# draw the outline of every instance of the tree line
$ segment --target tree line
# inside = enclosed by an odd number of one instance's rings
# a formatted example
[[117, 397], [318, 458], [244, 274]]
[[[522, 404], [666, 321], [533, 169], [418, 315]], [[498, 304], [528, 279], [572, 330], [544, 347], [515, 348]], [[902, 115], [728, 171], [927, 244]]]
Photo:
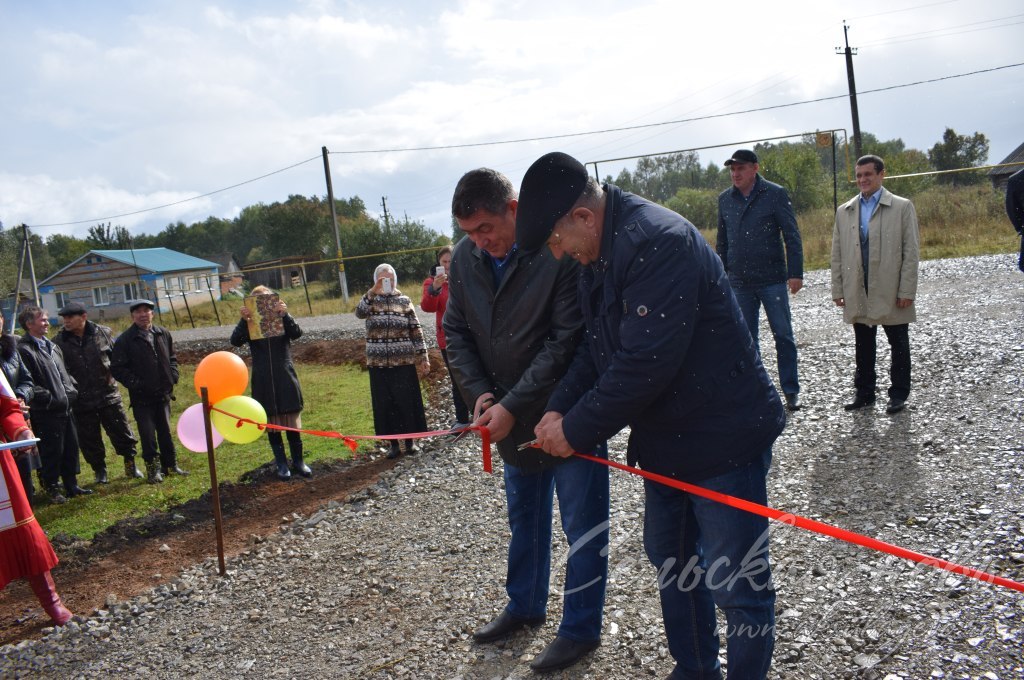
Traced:
[[[717, 195], [731, 186], [728, 168], [710, 163], [703, 167], [696, 151], [639, 158], [634, 170], [623, 169], [615, 178], [607, 175], [606, 180], [624, 189], [662, 204], [690, 219], [696, 226], [707, 229], [717, 227]], [[807, 135], [799, 141], [756, 144], [753, 149], [759, 158], [760, 174], [766, 179], [786, 187], [797, 213], [818, 208], [833, 207], [833, 179], [838, 181], [839, 203], [844, 201], [852, 194], [846, 173], [848, 169], [843, 147], [837, 145], [834, 174], [832, 139], [827, 133], [821, 136]], [[942, 138], [926, 152], [907, 147], [900, 138], [883, 141], [870, 133], [862, 133], [862, 153], [878, 155], [885, 160], [887, 175], [893, 175], [976, 167], [984, 165], [988, 158], [989, 142], [984, 134], [960, 135], [948, 127]], [[984, 183], [986, 176], [978, 171], [900, 179], [898, 194], [911, 197], [936, 185], [959, 186]]]
[[[131, 234], [125, 226], [102, 223], [90, 227], [85, 238], [59, 233], [42, 236], [30, 231], [30, 242], [37, 278], [41, 280], [91, 250], [164, 247], [205, 259], [231, 252], [242, 265], [284, 257], [301, 256], [309, 262], [336, 258], [336, 244], [328, 198], [291, 195], [286, 201], [248, 206], [234, 219], [211, 217], [188, 225], [181, 221], [169, 224], [157, 234]], [[450, 241], [409, 217], [380, 219], [370, 216], [359, 196], [348, 199], [334, 199], [348, 282], [353, 286], [370, 286], [374, 267], [386, 259], [395, 267], [402, 281], [421, 281], [434, 263], [434, 249]], [[0, 224], [0, 280], [3, 294], [13, 291], [21, 249], [22, 233], [20, 229], [4, 229]], [[321, 279], [337, 284], [336, 268], [332, 265], [321, 268]], [[424, 248], [428, 250], [378, 257], [358, 257], [366, 255]]]

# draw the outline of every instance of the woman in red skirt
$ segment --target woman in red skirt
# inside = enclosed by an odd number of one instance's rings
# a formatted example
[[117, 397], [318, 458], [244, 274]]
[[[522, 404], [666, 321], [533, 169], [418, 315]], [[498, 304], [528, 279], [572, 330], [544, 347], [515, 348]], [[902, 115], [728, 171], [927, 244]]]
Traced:
[[[25, 494], [12, 453], [18, 453], [20, 449], [0, 450], [0, 591], [13, 579], [26, 578], [46, 612], [56, 625], [65, 625], [73, 615], [62, 603], [56, 591], [50, 571], [59, 562], [46, 536], [35, 519]], [[35, 438], [28, 426], [4, 376], [0, 373], [0, 444]]]

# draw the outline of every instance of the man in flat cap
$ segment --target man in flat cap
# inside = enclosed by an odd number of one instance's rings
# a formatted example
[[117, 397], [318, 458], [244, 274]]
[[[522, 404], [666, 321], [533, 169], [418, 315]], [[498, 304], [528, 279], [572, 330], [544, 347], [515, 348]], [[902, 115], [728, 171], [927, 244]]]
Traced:
[[793, 330], [788, 294], [794, 295], [802, 288], [803, 270], [802, 244], [793, 207], [786, 190], [780, 185], [767, 181], [759, 174], [758, 156], [749, 149], [739, 149], [725, 163], [730, 172], [733, 187], [721, 193], [718, 200], [719, 218], [717, 237], [717, 252], [722, 261], [756, 347], [758, 343], [759, 312], [762, 304], [775, 342], [779, 380], [788, 410], [795, 411], [801, 407], [797, 362], [797, 347]]
[[173, 391], [179, 377], [178, 367], [170, 331], [153, 323], [154, 302], [138, 298], [128, 304], [134, 324], [118, 336], [113, 348], [111, 370], [113, 377], [128, 389], [132, 409], [136, 422], [147, 472], [147, 481], [152, 484], [161, 483], [168, 474], [188, 475], [177, 463], [175, 447], [170, 425], [170, 402], [173, 398]]
[[[562, 527], [570, 546], [566, 567], [562, 618], [555, 638], [529, 665], [540, 673], [570, 666], [599, 645], [607, 577], [609, 482], [607, 469], [579, 459], [561, 461], [532, 448], [518, 449], [531, 439], [549, 396], [568, 366], [577, 345], [582, 323], [576, 300], [576, 264], [567, 260], [558, 263], [547, 251], [526, 252], [515, 244], [516, 192], [509, 179], [494, 170], [483, 168], [464, 174], [455, 190], [451, 212], [466, 236], [456, 244], [450, 266], [449, 299], [443, 321], [451, 369], [468, 405], [472, 405], [476, 425], [487, 426], [504, 462], [504, 481], [511, 533], [505, 582], [509, 602], [498, 616], [473, 634], [479, 643], [499, 641], [525, 627], [536, 628], [545, 622], [550, 576], [553, 493], [557, 491]], [[606, 457], [604, 441], [594, 441], [587, 450]]]
[[[557, 258], [567, 254], [582, 264], [578, 291], [587, 333], [564, 379], [559, 383], [535, 432], [541, 448], [559, 458], [590, 449], [629, 425], [627, 461], [646, 470], [765, 505], [767, 475], [774, 441], [784, 427], [785, 415], [779, 395], [765, 372], [720, 260], [693, 225], [675, 213], [609, 184], [603, 187], [589, 177], [580, 162], [560, 152], [536, 160], [523, 179], [517, 218], [517, 241], [524, 250], [546, 246]], [[725, 612], [729, 678], [764, 678], [769, 668], [774, 644], [774, 596], [768, 557], [768, 521], [764, 518], [648, 480], [645, 484], [644, 543], [647, 555], [656, 568], [668, 646], [676, 664], [671, 677], [720, 677], [715, 604]]]
[[33, 386], [32, 398], [28, 401], [33, 430], [40, 439], [38, 447], [42, 467], [38, 471], [42, 487], [54, 504], [61, 504], [76, 496], [92, 494], [93, 490], [80, 487], [76, 478], [80, 470], [76, 429], [71, 407], [77, 397], [77, 389], [66, 369], [61, 349], [48, 339], [49, 321], [47, 311], [35, 306], [23, 308], [18, 317], [19, 323], [26, 332], [19, 341], [18, 350], [32, 378]]
[[136, 468], [135, 457], [137, 440], [130, 427], [117, 384], [109, 370], [114, 343], [111, 329], [88, 320], [87, 308], [76, 302], [71, 302], [58, 311], [64, 326], [53, 341], [61, 348], [67, 369], [76, 382], [78, 397], [72, 407], [75, 415], [79, 445], [83, 456], [94, 472], [97, 483], [104, 484], [108, 482], [104, 443], [101, 436], [101, 425], [113, 445], [116, 453], [122, 457], [126, 477], [130, 479], [141, 478], [143, 474]]

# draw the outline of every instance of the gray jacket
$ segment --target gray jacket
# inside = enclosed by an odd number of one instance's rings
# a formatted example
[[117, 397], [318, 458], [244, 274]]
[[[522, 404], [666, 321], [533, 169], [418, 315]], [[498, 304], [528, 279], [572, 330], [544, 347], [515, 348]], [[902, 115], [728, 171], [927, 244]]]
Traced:
[[533, 439], [533, 429], [543, 415], [548, 398], [570, 363], [580, 336], [582, 321], [576, 294], [578, 265], [568, 257], [556, 261], [546, 246], [534, 253], [515, 252], [499, 288], [495, 288], [491, 266], [486, 255], [465, 237], [455, 247], [450, 268], [449, 297], [443, 321], [451, 370], [466, 401], [471, 407], [482, 394], [492, 392], [517, 421], [510, 435], [496, 445], [503, 461], [527, 470], [539, 470], [562, 461], [537, 450], [516, 451], [517, 445]]

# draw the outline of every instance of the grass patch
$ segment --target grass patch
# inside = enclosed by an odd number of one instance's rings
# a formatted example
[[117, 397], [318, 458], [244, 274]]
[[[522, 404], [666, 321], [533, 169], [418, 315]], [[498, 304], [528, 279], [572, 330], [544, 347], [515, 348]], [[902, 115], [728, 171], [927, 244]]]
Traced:
[[[92, 486], [93, 472], [83, 460], [79, 482], [96, 490], [92, 496], [75, 498], [63, 505], [40, 505], [34, 514], [49, 534], [63, 533], [87, 540], [122, 519], [168, 509], [200, 496], [211, 488], [207, 454], [188, 451], [176, 441], [179, 464], [192, 473], [186, 477], [171, 476], [162, 484], [150, 485], [141, 480], [128, 480], [124, 478], [121, 462], [105, 438], [111, 484]], [[373, 434], [373, 423], [368, 374], [355, 365], [331, 366], [307, 364], [296, 366], [305, 395], [304, 424], [309, 429], [331, 430], [351, 434]], [[215, 449], [218, 482], [236, 482], [246, 473], [272, 460], [272, 453], [264, 435], [254, 442], [242, 445], [225, 442]], [[351, 458], [351, 452], [340, 440], [304, 435], [303, 440], [306, 461]], [[199, 401], [193, 386], [194, 366], [183, 366], [172, 406], [172, 432], [182, 411]], [[360, 451], [369, 450], [374, 444], [362, 441]], [[137, 460], [141, 466], [141, 448]]]

